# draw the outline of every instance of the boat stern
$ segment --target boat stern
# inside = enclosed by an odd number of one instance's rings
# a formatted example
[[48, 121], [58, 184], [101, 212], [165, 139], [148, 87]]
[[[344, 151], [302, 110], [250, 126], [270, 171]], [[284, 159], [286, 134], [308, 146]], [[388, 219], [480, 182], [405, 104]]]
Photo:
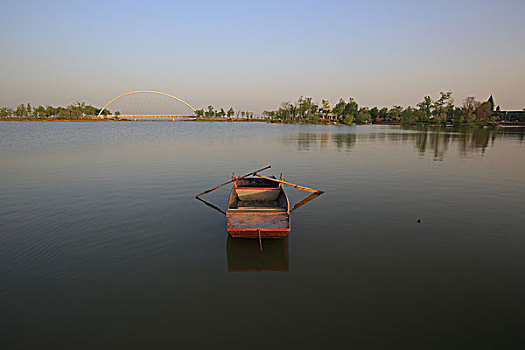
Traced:
[[287, 236], [290, 231], [290, 218], [288, 213], [231, 213], [227, 213], [227, 231], [232, 237], [255, 238], [275, 238]]

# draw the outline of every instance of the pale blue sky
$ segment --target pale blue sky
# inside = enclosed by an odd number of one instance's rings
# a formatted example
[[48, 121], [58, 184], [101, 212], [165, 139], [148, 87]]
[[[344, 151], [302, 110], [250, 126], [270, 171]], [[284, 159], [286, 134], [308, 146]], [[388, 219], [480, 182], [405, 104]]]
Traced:
[[[184, 1], [5, 1], [0, 2], [0, 64], [0, 105], [14, 106], [29, 101], [34, 104], [65, 105], [77, 100], [100, 106], [115, 96], [126, 91], [152, 89], [174, 94], [198, 108], [212, 105], [261, 111], [276, 108], [285, 100], [295, 100], [301, 95], [334, 101], [354, 96], [361, 105], [373, 106], [414, 105], [425, 95], [438, 96], [440, 91], [453, 90], [457, 105], [468, 95], [485, 100], [491, 93], [504, 110], [525, 108], [525, 0], [395, 1]], [[181, 104], [178, 111], [186, 112]]]

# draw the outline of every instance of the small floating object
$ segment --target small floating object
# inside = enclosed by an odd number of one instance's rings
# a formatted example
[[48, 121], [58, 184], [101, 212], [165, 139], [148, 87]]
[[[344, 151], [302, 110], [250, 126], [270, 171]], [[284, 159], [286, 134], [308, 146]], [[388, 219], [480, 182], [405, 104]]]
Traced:
[[[232, 176], [232, 180], [199, 194], [196, 198], [226, 215], [227, 231], [232, 237], [253, 238], [278, 238], [287, 236], [291, 229], [290, 216], [291, 212], [325, 192], [285, 181], [282, 174], [280, 179], [264, 176], [257, 173], [272, 167], [268, 166], [239, 177]], [[226, 213], [205, 201], [199, 197], [230, 183], [235, 183], [229, 195], [228, 206]], [[288, 198], [284, 189], [285, 184], [301, 190], [312, 192], [310, 196], [294, 206], [291, 210]]]

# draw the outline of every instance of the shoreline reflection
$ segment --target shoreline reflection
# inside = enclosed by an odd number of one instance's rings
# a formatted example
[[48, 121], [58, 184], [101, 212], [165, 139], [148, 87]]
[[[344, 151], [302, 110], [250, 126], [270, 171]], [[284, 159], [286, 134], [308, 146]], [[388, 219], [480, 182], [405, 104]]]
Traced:
[[333, 149], [350, 152], [356, 148], [359, 142], [384, 142], [397, 143], [409, 142], [413, 144], [414, 148], [421, 156], [427, 153], [432, 153], [434, 160], [443, 160], [446, 154], [450, 149], [450, 145], [454, 144], [457, 148], [458, 155], [465, 156], [477, 152], [484, 154], [489, 146], [493, 147], [499, 141], [516, 141], [521, 144], [525, 139], [525, 127], [476, 128], [467, 129], [463, 128], [412, 127], [380, 128], [376, 126], [360, 129], [349, 129], [349, 133], [300, 133], [288, 135], [280, 140], [284, 145], [295, 145], [299, 151], [309, 151], [315, 149]]

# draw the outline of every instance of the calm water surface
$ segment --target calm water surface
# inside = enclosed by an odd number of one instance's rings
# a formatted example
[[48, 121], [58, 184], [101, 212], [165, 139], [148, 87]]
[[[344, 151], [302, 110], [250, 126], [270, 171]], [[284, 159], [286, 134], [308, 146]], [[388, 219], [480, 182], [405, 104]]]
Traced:
[[[97, 348], [304, 348], [434, 348], [481, 349], [524, 348], [525, 311], [525, 141], [522, 127], [493, 130], [404, 129], [386, 126], [335, 126], [279, 125], [258, 123], [112, 122], [75, 123], [0, 122], [0, 343], [2, 348], [92, 349]], [[292, 214], [292, 231], [287, 239], [263, 242], [263, 252], [259, 253], [258, 242], [227, 238], [224, 216], [194, 199], [195, 194], [228, 180], [232, 171], [241, 174], [272, 164], [271, 174], [284, 173], [287, 180], [327, 191]], [[229, 186], [205, 197], [208, 201], [225, 210]], [[292, 205], [308, 195], [291, 188], [287, 189]]]

